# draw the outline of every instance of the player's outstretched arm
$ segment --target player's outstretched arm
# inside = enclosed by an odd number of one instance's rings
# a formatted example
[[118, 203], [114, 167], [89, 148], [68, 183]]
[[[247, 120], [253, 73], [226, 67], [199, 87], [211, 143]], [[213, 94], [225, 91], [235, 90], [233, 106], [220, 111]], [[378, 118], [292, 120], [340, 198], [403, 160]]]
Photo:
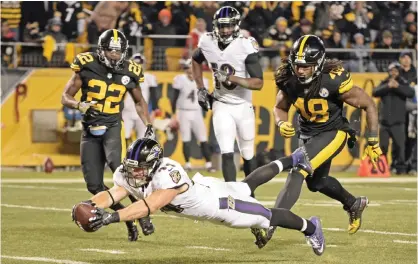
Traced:
[[99, 228], [105, 225], [110, 225], [108, 224], [124, 221], [132, 221], [136, 219], [140, 219], [148, 216], [171, 202], [182, 190], [181, 188], [177, 189], [170, 189], [158, 190], [154, 192], [148, 197], [132, 204], [125, 208], [112, 213], [107, 212], [100, 208], [94, 209], [95, 216], [90, 219], [91, 225], [90, 223], [91, 228]]
[[154, 213], [163, 207], [171, 202], [179, 193], [179, 189], [165, 189], [163, 190], [158, 190], [154, 192], [148, 197], [145, 199], [138, 201], [123, 209], [118, 211], [120, 221], [130, 221], [144, 217], [148, 216]]
[[79, 74], [75, 73], [73, 75], [67, 83], [64, 89], [64, 91], [62, 95], [61, 102], [64, 106], [75, 109], [79, 108], [78, 107], [79, 103], [74, 97], [80, 89], [82, 85], [82, 82], [80, 77]]
[[287, 138], [291, 137], [295, 135], [295, 130], [290, 122], [288, 122], [288, 112], [290, 108], [290, 104], [287, 98], [287, 95], [281, 90], [280, 89], [276, 97], [276, 103], [274, 108], [273, 109], [274, 116], [276, 125], [279, 127], [280, 134], [284, 137]]
[[114, 185], [111, 189], [104, 191], [98, 193], [91, 198], [91, 201], [99, 208], [104, 208], [102, 209], [108, 208], [114, 204], [115, 204], [127, 197], [129, 195], [128, 191], [124, 188], [120, 186]]

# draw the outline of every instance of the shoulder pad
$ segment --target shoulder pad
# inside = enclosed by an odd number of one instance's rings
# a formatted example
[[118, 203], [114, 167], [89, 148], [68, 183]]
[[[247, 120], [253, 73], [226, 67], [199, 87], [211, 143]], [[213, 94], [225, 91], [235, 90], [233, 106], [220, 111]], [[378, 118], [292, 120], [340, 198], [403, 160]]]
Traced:
[[251, 37], [242, 37], [243, 44], [245, 49], [248, 54], [257, 53], [259, 50], [259, 45], [255, 38]]
[[353, 81], [350, 73], [343, 68], [341, 66], [341, 68], [334, 70], [327, 74], [323, 74], [323, 85], [330, 90], [334, 91], [340, 94], [344, 93], [350, 90], [353, 86]]
[[93, 52], [84, 52], [86, 53], [81, 53], [77, 55], [70, 67], [74, 72], [79, 72], [83, 70], [83, 68], [85, 68], [93, 64], [93, 62], [96, 62], [97, 64], [97, 57], [94, 55], [97, 55]]
[[139, 64], [131, 60], [125, 62], [125, 70], [128, 76], [129, 76], [136, 80], [136, 82], [142, 83], [143, 81], [144, 83], [144, 74], [143, 70], [142, 65]]

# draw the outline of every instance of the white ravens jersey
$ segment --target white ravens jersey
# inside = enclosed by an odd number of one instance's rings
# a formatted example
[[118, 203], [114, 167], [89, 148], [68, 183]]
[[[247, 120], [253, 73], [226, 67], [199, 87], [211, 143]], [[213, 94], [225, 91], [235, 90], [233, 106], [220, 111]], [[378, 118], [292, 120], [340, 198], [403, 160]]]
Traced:
[[[180, 91], [176, 106], [177, 109], [190, 110], [196, 110], [200, 109], [197, 98], [197, 89], [196, 84], [194, 80], [190, 80], [186, 74], [180, 74], [174, 77], [172, 88], [179, 90]], [[209, 82], [207, 78], [203, 78], [204, 86], [207, 87], [209, 86]]]
[[[246, 78], [250, 77], [247, 71], [246, 72], [245, 60], [249, 54], [258, 53], [258, 42], [253, 38], [240, 36], [232, 41], [223, 51], [218, 46], [218, 42], [213, 33], [206, 33], [200, 37], [198, 46], [201, 50], [212, 70], [220, 69], [238, 77]], [[214, 85], [215, 89], [213, 94], [216, 99], [227, 104], [240, 104], [246, 102], [252, 103], [252, 91], [228, 82], [220, 83], [216, 80], [214, 80]]]
[[[156, 87], [158, 86], [157, 81], [155, 75], [145, 72], [144, 75], [144, 82], [140, 83], [141, 91], [144, 98], [147, 103], [149, 103], [150, 93], [150, 88], [152, 87]], [[130, 93], [126, 93], [124, 103], [124, 107], [123, 111], [128, 113], [132, 113], [136, 115], [135, 103]]]

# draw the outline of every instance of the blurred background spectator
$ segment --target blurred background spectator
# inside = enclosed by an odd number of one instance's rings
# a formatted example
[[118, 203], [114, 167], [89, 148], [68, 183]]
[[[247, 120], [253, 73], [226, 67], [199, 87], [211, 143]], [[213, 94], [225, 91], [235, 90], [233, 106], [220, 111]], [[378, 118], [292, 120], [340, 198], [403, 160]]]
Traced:
[[405, 157], [405, 141], [406, 143], [405, 132], [406, 98], [413, 98], [415, 94], [414, 90], [409, 86], [407, 81], [400, 75], [401, 65], [397, 62], [389, 64], [388, 71], [389, 75], [373, 92], [373, 96], [381, 98], [379, 110], [380, 132], [379, 130], [380, 145], [385, 156], [388, 152], [389, 140], [391, 137], [393, 144], [392, 161], [391, 168], [398, 174], [402, 174], [407, 172], [407, 167]]
[[[95, 2], [73, 1], [68, 2], [60, 1], [43, 2], [39, 1], [26, 1], [16, 2], [2, 1], [1, 17], [6, 21], [15, 39], [29, 43], [42, 45], [48, 32], [47, 25], [50, 18], [59, 17], [61, 22], [61, 33], [65, 35], [67, 42], [74, 46], [66, 46], [65, 62], [71, 61], [75, 54], [84, 51], [96, 49], [98, 38], [103, 31], [112, 28], [117, 28], [123, 31], [129, 40], [130, 46], [129, 55], [133, 52], [142, 52], [148, 59], [147, 70], [151, 65], [154, 70], [178, 69], [178, 59], [186, 59], [198, 42], [199, 36], [206, 31], [211, 32], [213, 15], [219, 7], [229, 5], [238, 9], [241, 14], [241, 33], [245, 36], [252, 36], [259, 42], [261, 59], [264, 70], [274, 70], [280, 63], [280, 58], [285, 57], [290, 44], [304, 34], [316, 34], [323, 39], [326, 47], [338, 49], [355, 48], [357, 51], [329, 52], [329, 57], [341, 59], [351, 71], [370, 72], [377, 71], [386, 72], [389, 64], [398, 58], [399, 52], [391, 52], [392, 49], [417, 47], [417, 2], [389, 1], [382, 2], [366, 1], [333, 1], [329, 2], [311, 1], [216, 1], [191, 2], [187, 1], [146, 1], [142, 2], [112, 1]], [[37, 60], [42, 57], [42, 47], [31, 47], [23, 45], [21, 50], [16, 48], [19, 65], [34, 66], [46, 66]], [[385, 53], [367, 50], [366, 49], [380, 48], [390, 51]], [[179, 37], [162, 38], [148, 37], [148, 35], [175, 36]], [[57, 61], [49, 66], [66, 66]], [[10, 40], [11, 33], [7, 33], [7, 38], [5, 34], [1, 38]]]

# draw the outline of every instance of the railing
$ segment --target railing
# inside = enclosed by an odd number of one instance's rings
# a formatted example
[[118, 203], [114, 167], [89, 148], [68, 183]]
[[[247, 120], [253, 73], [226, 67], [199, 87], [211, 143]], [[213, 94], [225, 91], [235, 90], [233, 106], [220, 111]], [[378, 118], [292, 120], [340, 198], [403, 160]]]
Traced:
[[[185, 42], [191, 36], [187, 35], [147, 35], [136, 38], [136, 45], [129, 45], [129, 56], [137, 52], [143, 53], [147, 61], [146, 70], [180, 70], [179, 60], [192, 56], [192, 42]], [[12, 68], [29, 67], [67, 67], [77, 53], [85, 51], [93, 51], [97, 49], [97, 45], [72, 43], [56, 44], [52, 57], [49, 61], [44, 58], [42, 43], [1, 42], [2, 50], [6, 47], [11, 47], [13, 51], [8, 62], [3, 63], [3, 53], [2, 56], [2, 64]], [[334, 57], [342, 60], [346, 68], [353, 72], [382, 72], [386, 71], [388, 65], [394, 61], [397, 61], [401, 52], [407, 51], [412, 54], [412, 62], [416, 67], [417, 57], [417, 51], [413, 49], [353, 49], [347, 48], [343, 49], [327, 48], [327, 57]], [[271, 59], [272, 52], [276, 53], [280, 57], [278, 49], [264, 48], [260, 48], [260, 55]], [[274, 70], [269, 61], [270, 67], [264, 70]], [[269, 52], [269, 56], [264, 56]]]

